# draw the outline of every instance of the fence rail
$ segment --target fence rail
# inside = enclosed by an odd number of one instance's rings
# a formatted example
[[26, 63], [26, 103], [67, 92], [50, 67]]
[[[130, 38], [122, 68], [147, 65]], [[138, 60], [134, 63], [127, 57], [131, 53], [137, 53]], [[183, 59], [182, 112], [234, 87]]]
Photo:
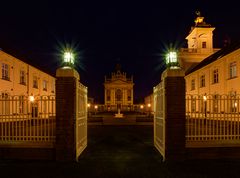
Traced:
[[55, 118], [56, 115], [55, 110], [55, 96], [35, 96], [37, 97], [29, 96], [9, 96], [5, 95], [0, 98], [0, 146], [6, 146], [10, 145], [14, 146], [28, 146], [41, 145], [45, 147], [52, 147], [55, 141], [55, 127], [56, 129]]
[[240, 145], [240, 96], [238, 95], [187, 95], [186, 98], [186, 146], [190, 147], [213, 146], [225, 146]]

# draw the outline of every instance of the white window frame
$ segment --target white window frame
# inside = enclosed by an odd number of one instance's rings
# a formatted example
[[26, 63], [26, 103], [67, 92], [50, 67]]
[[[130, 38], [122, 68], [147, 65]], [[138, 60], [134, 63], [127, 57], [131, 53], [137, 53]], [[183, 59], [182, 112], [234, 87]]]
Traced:
[[218, 69], [214, 69], [213, 72], [213, 84], [218, 83], [219, 83], [219, 74]]
[[10, 68], [9, 69], [9, 64], [3, 63], [2, 64], [2, 79], [6, 80], [10, 80], [9, 70]]
[[200, 78], [200, 87], [205, 87], [205, 82], [206, 84], [205, 79], [205, 75], [201, 75]]
[[43, 80], [43, 90], [46, 91], [47, 91], [47, 82], [48, 84], [47, 80]]
[[207, 48], [207, 43], [208, 42], [204, 41], [202, 43], [202, 48], [205, 49]]
[[26, 85], [26, 74], [25, 70], [20, 70], [20, 84]]
[[229, 78], [231, 79], [237, 77], [237, 63], [235, 60], [233, 63], [232, 61], [229, 65]]
[[37, 76], [33, 76], [33, 88], [39, 89], [38, 88], [38, 77]]

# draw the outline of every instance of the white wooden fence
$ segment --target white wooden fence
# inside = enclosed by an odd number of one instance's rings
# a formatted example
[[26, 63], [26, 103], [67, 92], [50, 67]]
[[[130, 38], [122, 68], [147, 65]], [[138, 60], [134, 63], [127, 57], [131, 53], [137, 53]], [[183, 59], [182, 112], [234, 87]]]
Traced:
[[12, 145], [11, 146], [29, 147], [27, 146], [35, 147], [33, 146], [40, 147], [38, 146], [47, 147], [53, 147], [55, 140], [55, 96], [13, 96], [5, 95], [0, 97], [0, 147]]
[[187, 95], [186, 98], [186, 147], [203, 147], [235, 146], [240, 145], [240, 95]]

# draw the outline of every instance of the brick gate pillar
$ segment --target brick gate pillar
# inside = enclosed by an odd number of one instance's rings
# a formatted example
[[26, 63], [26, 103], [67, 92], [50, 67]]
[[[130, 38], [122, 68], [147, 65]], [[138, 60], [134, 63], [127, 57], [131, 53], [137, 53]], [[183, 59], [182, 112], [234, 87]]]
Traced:
[[69, 67], [64, 67], [56, 70], [56, 75], [57, 79], [56, 80], [56, 160], [61, 161], [76, 161], [76, 138], [75, 134], [77, 111], [77, 89], [80, 77], [77, 71]]
[[185, 80], [184, 78], [185, 74], [183, 70], [179, 69], [167, 69], [163, 72], [162, 76], [164, 96], [163, 106], [164, 106], [165, 133], [165, 156], [164, 160], [169, 161], [179, 160], [183, 160], [185, 156]]

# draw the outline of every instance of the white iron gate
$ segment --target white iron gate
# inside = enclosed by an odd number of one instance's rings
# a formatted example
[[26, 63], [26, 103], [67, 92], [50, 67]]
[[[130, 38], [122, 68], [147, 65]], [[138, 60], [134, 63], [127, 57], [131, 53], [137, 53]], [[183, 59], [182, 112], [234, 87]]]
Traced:
[[78, 89], [77, 94], [78, 92], [77, 101], [77, 113], [76, 128], [75, 132], [76, 138], [76, 157], [78, 160], [78, 157], [86, 147], [87, 145], [87, 87], [86, 87], [80, 83], [79, 84]]
[[165, 129], [164, 124], [165, 126], [164, 114], [163, 110], [164, 106], [163, 107], [164, 101], [164, 93], [163, 82], [161, 82], [155, 87], [153, 92], [154, 94], [154, 145], [159, 151], [162, 155], [163, 157], [165, 154]]

